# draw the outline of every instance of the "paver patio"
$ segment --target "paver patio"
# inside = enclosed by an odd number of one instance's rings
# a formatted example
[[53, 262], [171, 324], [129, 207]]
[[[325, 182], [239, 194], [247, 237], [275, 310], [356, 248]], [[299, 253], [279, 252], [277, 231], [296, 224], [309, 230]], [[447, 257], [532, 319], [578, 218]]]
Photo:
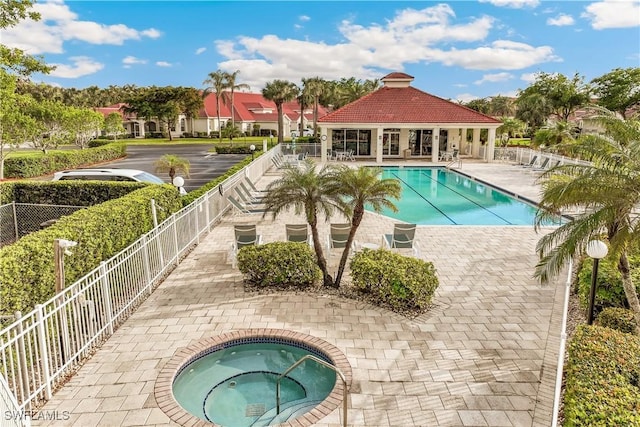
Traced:
[[[233, 224], [257, 222], [265, 243], [285, 239], [285, 223], [304, 222], [290, 213], [278, 218], [234, 214], [226, 216], [115, 334], [44, 407], [45, 411], [68, 411], [69, 419], [52, 425], [102, 426], [173, 425], [170, 419], [157, 407], [153, 390], [158, 373], [177, 350], [203, 338], [238, 329], [253, 328], [276, 328], [296, 331], [318, 337], [336, 346], [347, 356], [353, 371], [348, 414], [350, 426], [550, 426], [563, 304], [563, 277], [544, 287], [531, 278], [536, 260], [535, 246], [540, 236], [529, 226], [419, 226], [415, 235], [421, 246], [421, 257], [435, 264], [440, 282], [432, 310], [412, 320], [368, 304], [329, 295], [298, 293], [263, 295], [244, 293], [241, 273], [232, 267], [226, 255], [233, 239]], [[464, 164], [463, 171], [532, 199], [538, 199], [538, 190], [533, 181], [535, 175], [508, 164]], [[392, 229], [393, 220], [367, 213], [356, 237], [359, 242], [379, 243], [381, 234]], [[338, 409], [316, 425], [339, 425], [342, 411]], [[320, 236], [328, 235], [328, 223], [321, 223]], [[275, 177], [267, 175], [258, 184], [262, 186]], [[330, 261], [335, 266], [339, 257], [336, 251]]]

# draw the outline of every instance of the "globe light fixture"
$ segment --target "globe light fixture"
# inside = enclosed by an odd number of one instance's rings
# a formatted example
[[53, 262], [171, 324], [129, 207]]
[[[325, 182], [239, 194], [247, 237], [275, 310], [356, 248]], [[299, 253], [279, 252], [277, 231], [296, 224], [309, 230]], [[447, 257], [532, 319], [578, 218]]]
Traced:
[[599, 260], [605, 257], [608, 252], [608, 248], [605, 242], [598, 240], [593, 240], [588, 243], [586, 249], [587, 255], [593, 259], [593, 265], [591, 286], [590, 290], [589, 303], [587, 317], [587, 321], [590, 326], [593, 322], [593, 315], [597, 283], [597, 279]]

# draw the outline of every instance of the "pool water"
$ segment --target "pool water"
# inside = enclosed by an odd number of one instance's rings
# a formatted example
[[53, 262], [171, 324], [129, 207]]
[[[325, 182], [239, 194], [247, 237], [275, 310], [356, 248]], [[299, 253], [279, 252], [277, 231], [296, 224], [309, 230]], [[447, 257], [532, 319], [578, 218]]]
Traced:
[[394, 178], [400, 181], [402, 188], [401, 200], [393, 201], [398, 209], [395, 213], [386, 208], [381, 214], [409, 223], [415, 223], [421, 225], [533, 225], [537, 209], [535, 206], [510, 196], [492, 187], [450, 170], [443, 168], [413, 167], [383, 167], [382, 178]]
[[289, 421], [309, 411], [327, 397], [335, 385], [336, 375], [334, 371], [308, 359], [281, 380], [281, 413], [276, 415], [276, 380], [279, 375], [304, 356], [310, 354], [326, 360], [323, 356], [293, 345], [266, 342], [234, 345], [210, 353], [187, 365], [176, 377], [173, 384], [173, 393], [176, 400], [184, 409], [200, 418], [224, 426], [264, 426]]

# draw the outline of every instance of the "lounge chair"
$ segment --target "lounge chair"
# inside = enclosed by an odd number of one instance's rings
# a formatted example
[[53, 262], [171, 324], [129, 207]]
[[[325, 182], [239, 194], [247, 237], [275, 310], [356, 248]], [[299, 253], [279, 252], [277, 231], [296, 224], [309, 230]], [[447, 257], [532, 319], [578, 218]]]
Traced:
[[249, 207], [245, 205], [236, 199], [232, 196], [227, 196], [227, 200], [232, 204], [232, 206], [240, 212], [246, 214], [262, 214], [268, 210], [265, 209], [254, 209], [253, 207]]
[[382, 237], [382, 242], [383, 246], [389, 249], [412, 249], [415, 257], [420, 257], [420, 252], [418, 242], [415, 242], [415, 238], [416, 224], [395, 224], [394, 227], [393, 234], [384, 234]]
[[538, 155], [534, 155], [530, 160], [529, 163], [522, 164], [523, 167], [534, 167], [535, 163], [536, 164], [538, 157]]
[[531, 170], [536, 171], [542, 171], [546, 169], [547, 169], [547, 165], [549, 164], [550, 160], [549, 156], [548, 158], [547, 156], [542, 162], [540, 165], [532, 167]]
[[[236, 191], [246, 198], [247, 198], [250, 203], [253, 204], [258, 204], [262, 203], [264, 196], [255, 195], [243, 182], [240, 182], [236, 187]], [[244, 201], [243, 197], [240, 198]]]
[[300, 242], [309, 244], [311, 247], [312, 243], [312, 236], [308, 233], [308, 224], [285, 224], [286, 234], [286, 240], [289, 242]]
[[246, 246], [262, 244], [262, 236], [257, 233], [255, 224], [248, 224], [246, 225], [235, 225], [234, 228], [235, 240], [232, 245], [232, 253], [231, 251], [232, 264], [234, 268], [236, 267], [237, 254], [240, 249]]
[[[345, 248], [347, 243], [348, 237], [351, 227], [351, 223], [339, 223], [333, 224], [333, 222], [330, 226], [330, 233], [327, 239], [327, 247], [328, 251], [335, 248]], [[351, 249], [355, 251], [356, 246], [355, 239], [353, 243], [352, 241]]]
[[251, 180], [247, 177], [245, 177], [245, 180], [248, 185], [253, 192], [258, 193], [263, 193], [268, 191], [266, 190], [259, 190]]

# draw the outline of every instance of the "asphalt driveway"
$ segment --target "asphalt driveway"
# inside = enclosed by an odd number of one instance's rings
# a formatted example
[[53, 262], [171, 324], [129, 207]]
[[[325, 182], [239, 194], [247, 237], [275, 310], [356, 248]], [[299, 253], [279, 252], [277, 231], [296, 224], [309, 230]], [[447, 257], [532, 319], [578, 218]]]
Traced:
[[155, 171], [155, 162], [165, 154], [170, 154], [179, 156], [189, 160], [191, 166], [189, 178], [184, 177], [185, 183], [184, 188], [188, 191], [196, 189], [215, 178], [224, 174], [227, 170], [246, 156], [241, 154], [221, 154], [211, 155], [208, 151], [214, 145], [196, 144], [166, 145], [128, 145], [126, 158], [101, 165], [101, 167], [110, 167], [126, 169], [137, 169], [152, 173], [169, 183], [169, 177], [167, 173], [162, 174]]

